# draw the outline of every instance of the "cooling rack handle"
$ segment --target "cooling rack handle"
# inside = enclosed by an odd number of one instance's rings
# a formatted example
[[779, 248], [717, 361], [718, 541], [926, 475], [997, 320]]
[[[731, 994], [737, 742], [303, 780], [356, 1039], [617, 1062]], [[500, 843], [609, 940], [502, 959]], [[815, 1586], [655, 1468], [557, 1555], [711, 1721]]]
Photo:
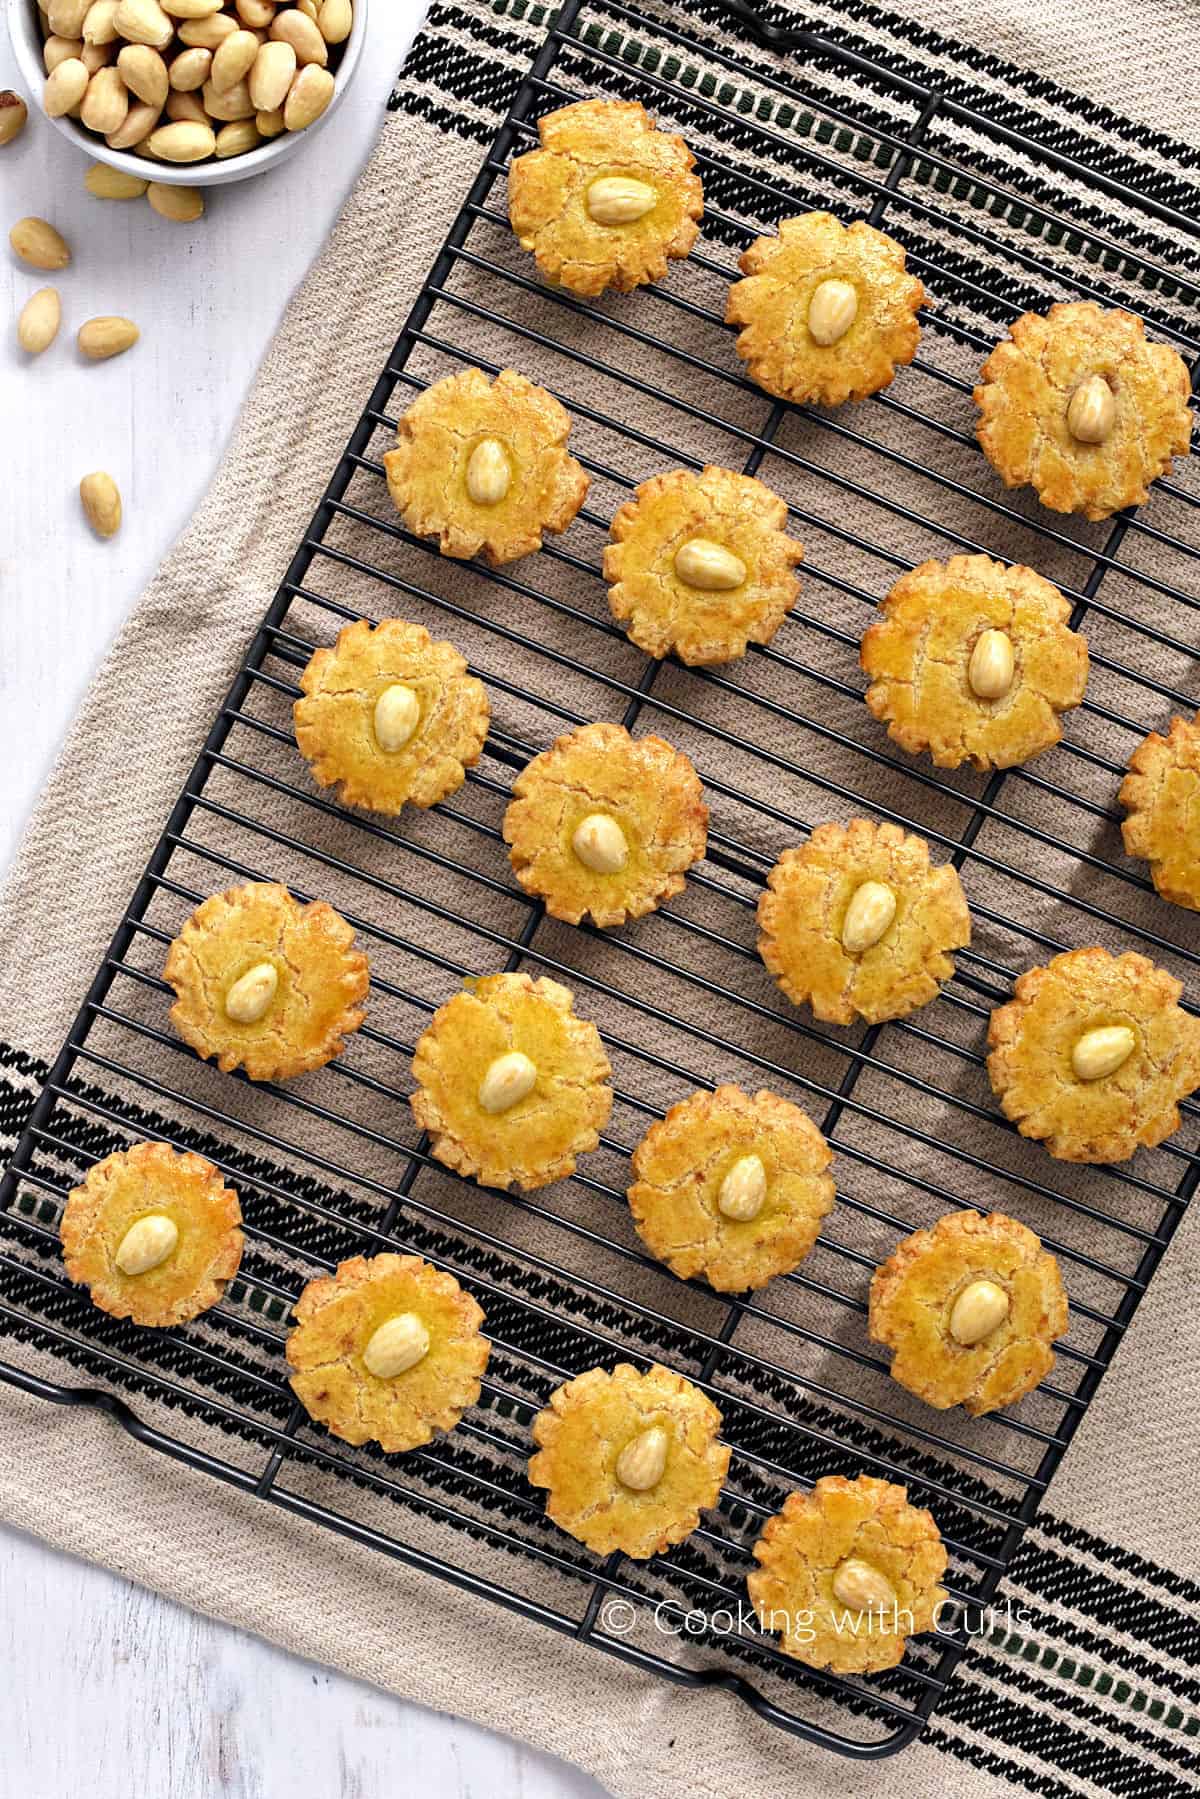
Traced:
[[776, 51], [791, 50], [812, 45], [819, 41], [809, 29], [799, 26], [782, 26], [766, 20], [753, 0], [721, 0], [722, 5], [739, 19], [754, 38], [766, 47]]

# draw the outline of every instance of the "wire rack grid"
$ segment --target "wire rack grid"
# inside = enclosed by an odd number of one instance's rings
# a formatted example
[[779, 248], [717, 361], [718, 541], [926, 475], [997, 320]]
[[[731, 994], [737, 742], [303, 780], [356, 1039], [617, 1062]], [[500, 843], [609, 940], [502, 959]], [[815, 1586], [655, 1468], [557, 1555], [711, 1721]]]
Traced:
[[[105, 1407], [140, 1441], [255, 1497], [677, 1683], [727, 1688], [783, 1729], [858, 1757], [886, 1755], [919, 1735], [941, 1701], [968, 1642], [966, 1614], [871, 1681], [816, 1673], [782, 1657], [743, 1604], [751, 1543], [789, 1489], [836, 1470], [893, 1476], [936, 1513], [952, 1555], [950, 1591], [959, 1608], [988, 1606], [1173, 1233], [1197, 1179], [1196, 1106], [1177, 1140], [1121, 1169], [1053, 1169], [999, 1117], [981, 1068], [985, 1018], [1024, 966], [1080, 940], [1146, 948], [1186, 974], [1200, 950], [1115, 846], [1113, 792], [1130, 748], [1171, 703], [1191, 705], [1199, 488], [1186, 473], [1098, 531], [999, 496], [971, 437], [970, 371], [1018, 309], [1087, 294], [1126, 304], [1199, 366], [1200, 285], [1183, 275], [1197, 232], [1188, 214], [811, 32], [728, 55], [715, 5], [678, 24], [607, 0], [567, 0], [522, 82], [219, 714], [21, 1135], [0, 1192], [0, 1320], [15, 1349], [2, 1377], [52, 1402]], [[1065, 742], [1033, 768], [944, 778], [894, 757], [864, 717], [855, 653], [868, 608], [914, 560], [965, 548], [1034, 561], [1067, 592], [1092, 641], [1093, 684]], [[486, 1194], [440, 1170], [404, 1104], [414, 1037], [465, 974], [524, 967], [568, 982], [614, 1059], [616, 1110], [600, 1151], [568, 1184], [533, 1196]], [[944, 995], [915, 1019], [851, 1031], [822, 1030], [781, 1002], [757, 963], [753, 907], [777, 852], [821, 819], [864, 811], [916, 828], [963, 873], [977, 933]], [[838, 1204], [809, 1262], [765, 1292], [731, 1300], [669, 1277], [641, 1251], [624, 1206], [627, 1154], [648, 1123], [689, 1090], [754, 1080], [805, 1102], [837, 1152]], [[562, 729], [601, 716], [660, 729], [693, 756], [713, 806], [709, 851], [680, 899], [651, 920], [610, 935], [558, 926], [512, 881], [498, 828], [513, 772]], [[1054, 1378], [1017, 1409], [966, 1425], [908, 1402], [865, 1337], [870, 1270], [912, 1226], [967, 1203], [1013, 1210], [1064, 1260], [1073, 1309]], [[359, 930], [372, 955], [372, 1015], [343, 1060], [286, 1088], [215, 1075], [166, 1029], [162, 952], [191, 906], [240, 878], [283, 878], [299, 897], [329, 897]], [[298, 1287], [349, 1253], [412, 1248], [459, 1276], [483, 1304], [494, 1349], [480, 1405], [449, 1438], [399, 1461], [333, 1444], [289, 1397], [281, 1344]], [[646, 662], [607, 616], [598, 560], [612, 509], [650, 472], [710, 461], [758, 473], [783, 495], [807, 549], [800, 606], [773, 644], [719, 671]], [[591, 304], [543, 287], [511, 243], [502, 192], [509, 159], [535, 142], [538, 115], [581, 95], [632, 87], [695, 148], [707, 195], [703, 240], [663, 287]], [[719, 1401], [735, 1456], [719, 1510], [680, 1548], [643, 1566], [593, 1557], [550, 1527], [524, 1473], [529, 1421], [560, 1379], [617, 1356], [675, 1366]], [[749, 239], [811, 205], [888, 224], [935, 302], [914, 367], [865, 407], [828, 415], [769, 401], [741, 374], [723, 324], [723, 292]], [[389, 512], [379, 456], [408, 400], [441, 374], [469, 365], [534, 374], [564, 398], [593, 493], [568, 535], [514, 569], [448, 566]], [[298, 670], [344, 621], [400, 613], [456, 637], [494, 700], [487, 754], [454, 801], [395, 825], [341, 811], [302, 777], [289, 726]], [[203, 1150], [239, 1188], [247, 1221], [248, 1257], [220, 1308], [184, 1331], [150, 1334], [99, 1316], [63, 1279], [56, 1230], [64, 1196], [92, 1162], [141, 1133]]]

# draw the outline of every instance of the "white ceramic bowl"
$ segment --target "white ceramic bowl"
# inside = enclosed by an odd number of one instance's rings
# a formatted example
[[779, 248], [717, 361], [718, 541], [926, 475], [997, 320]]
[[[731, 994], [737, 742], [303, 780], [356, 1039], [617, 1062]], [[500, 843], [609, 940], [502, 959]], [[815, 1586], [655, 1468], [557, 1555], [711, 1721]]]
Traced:
[[[285, 132], [241, 156], [192, 164], [153, 162], [129, 152], [110, 149], [105, 140], [69, 117], [53, 118], [50, 123], [91, 158], [138, 177], [162, 183], [195, 186], [218, 186], [270, 170], [298, 151], [321, 129], [339, 106], [359, 66], [365, 39], [368, 0], [355, 0], [352, 31], [342, 47], [335, 75], [335, 92], [323, 116], [302, 132]], [[40, 107], [46, 77], [42, 53], [43, 42], [35, 0], [7, 0], [10, 36], [31, 109]]]

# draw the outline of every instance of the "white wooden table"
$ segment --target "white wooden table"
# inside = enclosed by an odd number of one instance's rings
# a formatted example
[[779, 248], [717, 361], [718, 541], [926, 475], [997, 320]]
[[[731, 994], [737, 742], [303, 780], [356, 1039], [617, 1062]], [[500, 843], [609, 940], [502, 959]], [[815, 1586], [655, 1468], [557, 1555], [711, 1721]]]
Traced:
[[[20, 140], [0, 152], [4, 245], [0, 259], [0, 420], [5, 426], [0, 481], [0, 770], [0, 862], [7, 863], [80, 697], [109, 640], [207, 487], [251, 378], [290, 294], [319, 248], [374, 138], [392, 78], [424, 10], [423, 0], [374, 0], [364, 66], [342, 108], [308, 152], [274, 175], [215, 191], [201, 223], [187, 228], [158, 219], [144, 203], [100, 203], [84, 193], [82, 156], [34, 113]], [[601, 1790], [574, 1770], [480, 1730], [397, 1701], [192, 1615], [105, 1573], [0, 1528], [0, 1799], [35, 1799], [81, 1791], [96, 1799], [173, 1794], [183, 1799], [256, 1799], [292, 1790], [365, 1799], [411, 1793], [595, 1797]], [[15, 318], [26, 296], [52, 278], [24, 269], [7, 253], [7, 227], [26, 212], [51, 218], [74, 246], [73, 265], [54, 281], [64, 297], [60, 340], [32, 366], [15, 345]], [[131, 315], [144, 332], [137, 357], [86, 366], [74, 348], [73, 331], [84, 318], [109, 311]], [[81, 474], [98, 467], [111, 471], [122, 489], [126, 519], [118, 538], [102, 544], [82, 524], [76, 488]], [[20, 86], [7, 40], [0, 43], [0, 86]]]

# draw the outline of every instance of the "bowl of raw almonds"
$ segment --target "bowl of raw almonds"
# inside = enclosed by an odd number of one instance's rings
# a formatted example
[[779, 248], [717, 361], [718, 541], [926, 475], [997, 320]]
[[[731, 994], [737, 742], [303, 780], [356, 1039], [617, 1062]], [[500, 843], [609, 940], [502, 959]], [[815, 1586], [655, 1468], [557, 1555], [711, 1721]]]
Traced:
[[10, 33], [24, 80], [51, 122], [93, 158], [134, 177], [159, 183], [207, 186], [237, 180], [278, 165], [334, 113], [358, 67], [365, 36], [367, 0], [36, 0], [9, 0]]

